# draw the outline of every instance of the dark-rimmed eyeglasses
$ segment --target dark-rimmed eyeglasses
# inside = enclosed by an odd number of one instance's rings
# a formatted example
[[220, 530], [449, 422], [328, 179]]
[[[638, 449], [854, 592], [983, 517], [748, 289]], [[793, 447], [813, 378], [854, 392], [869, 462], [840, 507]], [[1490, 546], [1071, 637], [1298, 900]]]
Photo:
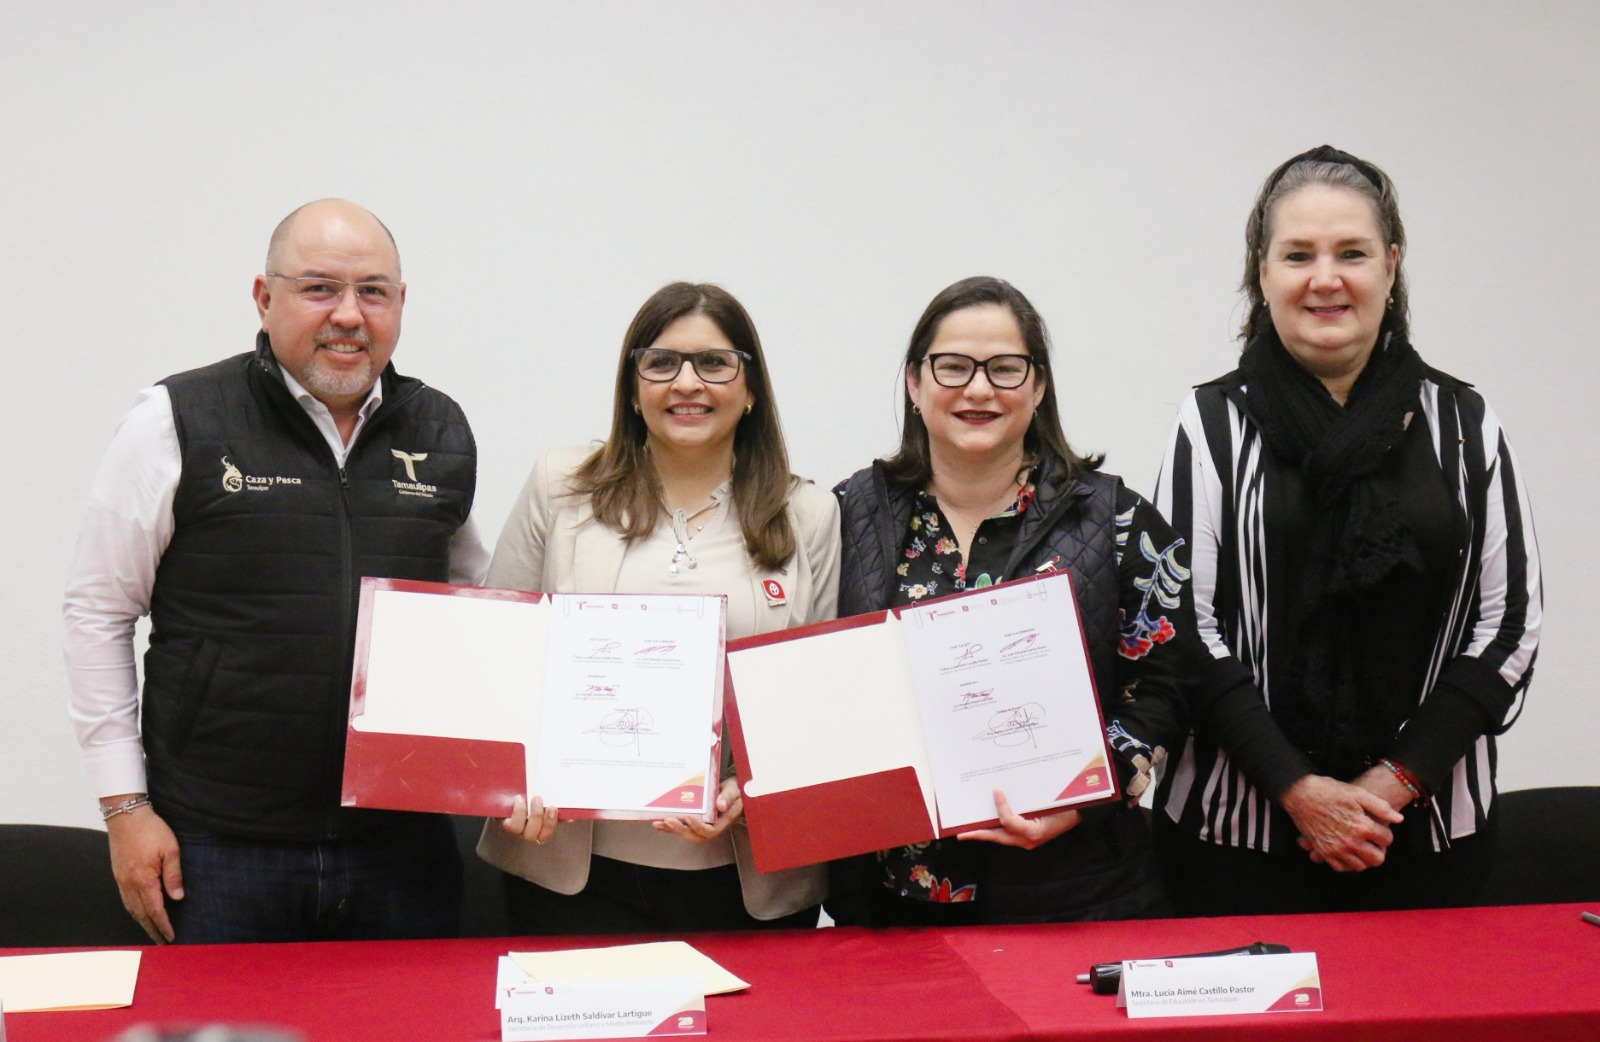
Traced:
[[950, 388], [962, 388], [968, 385], [979, 370], [983, 370], [990, 385], [998, 389], [1012, 389], [1022, 386], [1028, 379], [1033, 364], [1031, 356], [1023, 354], [1005, 354], [995, 355], [981, 361], [962, 354], [952, 353], [929, 354], [925, 359], [937, 384]]
[[364, 310], [385, 311], [397, 306], [401, 299], [402, 285], [382, 280], [371, 280], [349, 282], [318, 276], [293, 276], [267, 271], [264, 276], [284, 280], [293, 284], [292, 291], [296, 299], [316, 307], [331, 306], [342, 300], [347, 289], [353, 289], [358, 306]]
[[669, 382], [677, 378], [685, 362], [691, 363], [698, 378], [707, 383], [729, 383], [739, 375], [742, 363], [750, 361], [752, 356], [736, 349], [710, 349], [694, 352], [683, 352], [661, 348], [638, 348], [631, 352], [637, 372], [641, 379], [651, 382]]

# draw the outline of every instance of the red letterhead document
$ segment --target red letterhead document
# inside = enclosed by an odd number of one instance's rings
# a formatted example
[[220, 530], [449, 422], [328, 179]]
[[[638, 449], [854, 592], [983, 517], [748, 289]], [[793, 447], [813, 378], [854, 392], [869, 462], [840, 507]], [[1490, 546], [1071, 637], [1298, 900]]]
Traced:
[[770, 871], [933, 839], [996, 824], [993, 790], [1000, 788], [1018, 813], [1033, 814], [1116, 799], [1118, 790], [1069, 575], [1056, 572], [896, 609], [729, 642], [726, 717], [757, 869]]
[[367, 577], [362, 581], [342, 794], [343, 805], [504, 817], [517, 794], [536, 793], [567, 818], [655, 819], [688, 815], [712, 820], [720, 762], [725, 598], [681, 595], [550, 595]]

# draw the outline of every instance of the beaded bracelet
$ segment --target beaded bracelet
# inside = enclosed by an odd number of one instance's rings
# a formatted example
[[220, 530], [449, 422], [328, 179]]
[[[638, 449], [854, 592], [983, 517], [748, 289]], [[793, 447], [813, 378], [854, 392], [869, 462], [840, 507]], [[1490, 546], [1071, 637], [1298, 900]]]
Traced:
[[149, 806], [152, 802], [147, 794], [140, 794], [113, 806], [101, 806], [102, 820], [107, 821], [116, 816], [127, 813], [140, 807]]
[[1412, 795], [1412, 804], [1419, 804], [1426, 805], [1429, 801], [1427, 796], [1419, 784], [1409, 772], [1404, 767], [1385, 757], [1381, 759], [1380, 763], [1389, 769], [1395, 777]]

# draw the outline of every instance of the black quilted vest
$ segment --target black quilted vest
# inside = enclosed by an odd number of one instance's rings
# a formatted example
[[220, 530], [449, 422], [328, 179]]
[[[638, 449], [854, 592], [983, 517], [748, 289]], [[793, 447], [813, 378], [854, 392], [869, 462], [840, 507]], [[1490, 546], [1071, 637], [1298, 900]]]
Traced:
[[174, 503], [175, 533], [158, 566], [151, 602], [152, 632], [146, 658], [142, 729], [152, 801], [163, 816], [230, 836], [286, 840], [324, 840], [359, 829], [361, 812], [339, 811], [339, 800], [358, 588], [362, 575], [445, 581], [450, 539], [468, 517], [475, 489], [476, 447], [464, 414], [448, 396], [386, 368], [382, 403], [363, 428], [342, 470], [325, 440], [284, 386], [263, 333], [256, 351], [163, 380], [170, 394], [183, 464]]
[[[982, 843], [982, 898], [987, 922], [1028, 922], [1122, 918], [1147, 915], [1164, 907], [1164, 890], [1152, 856], [1148, 831], [1136, 811], [1119, 802], [1082, 809], [1082, 823], [1066, 834], [1034, 850]], [[1003, 574], [1011, 578], [1028, 576], [1047, 563], [1071, 573], [1098, 693], [1104, 699], [1116, 692], [1116, 649], [1119, 639], [1114, 507], [1120, 478], [1092, 472], [1068, 479], [1059, 460], [1049, 460], [1040, 469], [1034, 502], [1024, 516], [1014, 553]], [[845, 615], [881, 610], [893, 595], [895, 567], [908, 527], [916, 490], [889, 486], [880, 461], [841, 484], [842, 544], [839, 614]], [[828, 908], [842, 923], [869, 923], [867, 889], [877, 884], [871, 855], [833, 864]]]
[[[1008, 578], [1026, 577], [1048, 563], [1070, 573], [1078, 603], [1097, 688], [1103, 698], [1114, 689], [1114, 655], [1119, 638], [1116, 557], [1113, 520], [1118, 477], [1093, 472], [1062, 481], [1062, 466], [1053, 459], [1040, 468], [1035, 501], [1024, 515], [1013, 556], [1002, 573]], [[916, 489], [889, 485], [880, 460], [840, 485], [842, 546], [839, 610], [841, 617], [884, 609], [897, 582], [893, 571], [905, 539]]]

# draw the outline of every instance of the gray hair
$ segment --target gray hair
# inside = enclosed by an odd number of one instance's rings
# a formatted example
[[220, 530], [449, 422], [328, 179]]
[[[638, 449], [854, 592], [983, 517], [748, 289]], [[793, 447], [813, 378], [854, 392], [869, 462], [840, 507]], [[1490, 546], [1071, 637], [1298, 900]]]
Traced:
[[1250, 304], [1239, 335], [1247, 345], [1263, 329], [1262, 322], [1270, 323], [1270, 315], [1260, 285], [1260, 267], [1273, 231], [1272, 222], [1279, 202], [1307, 186], [1320, 185], [1356, 192], [1371, 204], [1383, 244], [1397, 247], [1398, 255], [1385, 329], [1409, 340], [1409, 305], [1403, 266], [1406, 242], [1394, 184], [1382, 170], [1362, 160], [1360, 167], [1352, 163], [1321, 160], [1294, 160], [1277, 170], [1264, 182], [1247, 221], [1245, 266], [1241, 286]]

